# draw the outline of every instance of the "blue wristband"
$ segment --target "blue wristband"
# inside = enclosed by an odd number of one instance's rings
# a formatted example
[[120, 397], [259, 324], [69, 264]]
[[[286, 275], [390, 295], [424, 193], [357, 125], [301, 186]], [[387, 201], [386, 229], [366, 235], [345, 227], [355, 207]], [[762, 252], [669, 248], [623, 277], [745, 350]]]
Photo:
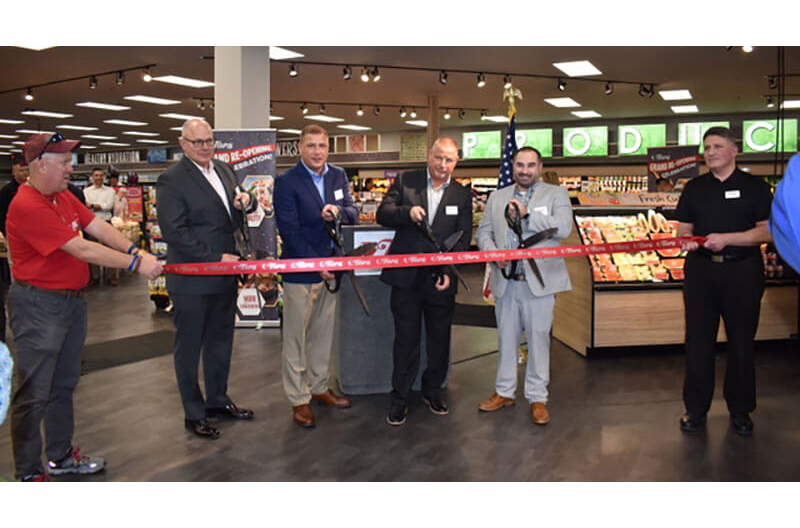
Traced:
[[134, 243], [133, 242], [129, 248], [128, 247], [127, 254], [133, 254], [138, 248], [138, 246]]
[[137, 255], [134, 255], [132, 260], [130, 264], [127, 269], [129, 272], [134, 270], [137, 262], [140, 258], [139, 254], [135, 254]]

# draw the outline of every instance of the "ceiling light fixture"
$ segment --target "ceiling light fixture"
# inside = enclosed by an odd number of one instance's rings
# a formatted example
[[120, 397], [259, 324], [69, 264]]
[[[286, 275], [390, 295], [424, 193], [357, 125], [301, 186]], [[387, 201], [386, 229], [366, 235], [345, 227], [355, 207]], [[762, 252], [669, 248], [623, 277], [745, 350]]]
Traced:
[[359, 117], [364, 115], [364, 111], [361, 104], [358, 108], [356, 112], [356, 113]]
[[300, 107], [301, 112], [304, 116], [305, 115], [308, 113], [308, 108], [305, 102]]
[[319, 107], [319, 111], [320, 115], [325, 115], [325, 111], [326, 112], [324, 104], [320, 104]]
[[417, 113], [414, 107], [412, 107], [411, 111], [409, 114], [409, 115], [412, 119], [417, 117]]
[[377, 66], [374, 66], [372, 72], [372, 78], [373, 82], [377, 82], [381, 79], [381, 75], [380, 74]]
[[173, 105], [182, 103], [180, 100], [174, 100], [148, 96], [142, 95], [135, 95], [131, 96], [125, 96], [124, 99], [129, 100], [148, 103], [152, 104], [165, 105]]
[[479, 73], [477, 79], [477, 87], [481, 88], [485, 86], [486, 83], [484, 74], [483, 73]]
[[610, 81], [605, 84], [604, 93], [607, 95], [611, 95], [614, 91], [614, 85]]
[[641, 84], [640, 84], [638, 92], [641, 97], [652, 97], [654, 94], [654, 85], [650, 84], [649, 86], [643, 83]]
[[381, 111], [379, 106], [376, 105], [373, 110], [373, 114], [376, 116], [378, 116], [379, 115]]
[[293, 62], [290, 66], [289, 73], [288, 73], [290, 77], [296, 77], [298, 74], [299, 73], [294, 63]]
[[154, 77], [153, 80], [156, 81], [185, 86], [196, 88], [205, 88], [214, 86], [214, 83], [206, 81], [195, 79], [171, 75], [166, 76]]
[[570, 77], [574, 77], [598, 75], [603, 73], [598, 69], [588, 60], [581, 60], [579, 61], [552, 63], [554, 66]]
[[458, 117], [463, 120], [466, 114], [466, 113], [464, 109], [460, 109], [458, 112]]
[[440, 84], [445, 85], [447, 84], [448, 80], [448, 75], [446, 71], [442, 70], [439, 75], [439, 80]]
[[769, 108], [773, 108], [775, 107], [775, 103], [771, 95], [766, 98], [766, 106]]
[[202, 100], [199, 100], [197, 104], [198, 109], [203, 110], [205, 109], [205, 106]]
[[448, 109], [445, 109], [445, 112], [443, 116], [444, 119], [447, 120], [451, 119], [451, 115]]
[[132, 107], [127, 106], [102, 103], [90, 101], [85, 101], [87, 102], [75, 103], [76, 106], [92, 108], [105, 110], [116, 111], [121, 111], [130, 110]]
[[125, 83], [125, 76], [123, 71], [118, 71], [116, 75], [116, 83], [117, 85], [121, 85]]
[[362, 67], [361, 74], [360, 78], [362, 82], [366, 82], [365, 83], [369, 81], [369, 71], [367, 67]]
[[89, 80], [89, 88], [92, 89], [96, 89], [98, 84], [97, 78], [95, 76], [91, 76]]
[[753, 51], [754, 47], [752, 46], [742, 46], [742, 50], [746, 53], [750, 53]]
[[343, 69], [343, 80], [350, 80], [352, 76], [352, 70], [350, 66], [345, 66]]
[[558, 90], [563, 92], [566, 88], [566, 84], [564, 80], [562, 79], [558, 79], [557, 88]]
[[145, 68], [142, 78], [143, 82], [151, 82], [153, 79], [149, 68]]
[[480, 113], [480, 119], [483, 120], [481, 121], [486, 120], [487, 114], [488, 113], [484, 110], [483, 109]]
[[777, 81], [776, 77], [772, 76], [768, 76], [768, 88], [771, 89], [777, 89]]
[[407, 116], [407, 112], [405, 108], [406, 107], [401, 107], [399, 111], [399, 112], [401, 118], [405, 118]]
[[510, 88], [512, 85], [511, 77], [509, 74], [505, 74], [503, 80], [505, 89]]
[[28, 88], [26, 94], [24, 95], [24, 99], [28, 101], [32, 101], [34, 98], [31, 88]]

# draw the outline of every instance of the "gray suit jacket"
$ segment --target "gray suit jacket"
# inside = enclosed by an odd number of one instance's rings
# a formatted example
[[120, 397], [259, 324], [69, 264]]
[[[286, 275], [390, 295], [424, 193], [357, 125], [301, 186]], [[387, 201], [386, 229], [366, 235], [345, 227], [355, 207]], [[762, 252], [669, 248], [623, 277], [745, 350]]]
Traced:
[[[559, 230], [554, 237], [533, 247], [556, 247], [560, 245], [560, 240], [569, 236], [573, 225], [572, 210], [568, 194], [566, 190], [558, 186], [537, 181], [534, 187], [534, 193], [528, 208], [529, 218], [522, 223], [524, 238], [546, 229], [555, 227]], [[508, 247], [507, 236], [509, 229], [504, 216], [505, 206], [512, 198], [515, 186], [513, 185], [495, 191], [490, 195], [482, 218], [476, 232], [477, 244], [480, 250], [516, 249], [516, 246]], [[535, 259], [545, 284], [544, 289], [526, 261], [522, 261], [527, 283], [532, 293], [538, 297], [572, 289], [564, 258]], [[496, 298], [502, 297], [508, 283], [496, 265], [492, 264], [490, 288]]]

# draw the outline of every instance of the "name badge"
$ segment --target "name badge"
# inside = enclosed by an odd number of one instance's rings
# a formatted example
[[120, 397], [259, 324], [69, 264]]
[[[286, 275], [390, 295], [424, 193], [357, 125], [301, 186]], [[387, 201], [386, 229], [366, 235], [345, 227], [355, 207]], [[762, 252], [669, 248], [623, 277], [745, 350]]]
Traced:
[[736, 199], [740, 198], [741, 195], [740, 190], [730, 190], [725, 192], [725, 199]]
[[333, 195], [334, 193], [334, 199], [337, 200], [342, 200], [343, 198], [343, 190], [341, 189], [335, 189]]
[[445, 214], [449, 216], [458, 215], [458, 206], [454, 205], [447, 205], [445, 209]]
[[548, 210], [546, 206], [541, 206], [539, 207], [535, 207], [533, 210], [534, 212], [539, 213], [544, 215], [548, 215]]

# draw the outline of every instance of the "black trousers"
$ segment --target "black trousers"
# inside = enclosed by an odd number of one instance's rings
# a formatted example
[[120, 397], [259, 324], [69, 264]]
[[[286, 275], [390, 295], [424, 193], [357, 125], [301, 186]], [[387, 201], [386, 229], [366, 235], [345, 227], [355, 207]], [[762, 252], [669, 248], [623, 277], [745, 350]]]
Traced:
[[447, 374], [449, 362], [451, 324], [455, 305], [455, 295], [430, 292], [426, 288], [412, 289], [392, 287], [390, 301], [391, 310], [394, 318], [395, 335], [394, 340], [391, 403], [405, 405], [406, 401], [419, 369], [421, 328], [423, 317], [425, 322], [427, 365], [422, 377], [421, 386], [423, 395], [438, 396]]
[[728, 353], [723, 392], [729, 412], [751, 412], [756, 408], [754, 350], [754, 340], [758, 325], [761, 299], [764, 291], [763, 265], [760, 255], [737, 261], [718, 263], [691, 253], [686, 260], [685, 268], [684, 297], [686, 328], [686, 370], [683, 395], [687, 413], [703, 417], [708, 411], [712, 401], [715, 379], [715, 347], [720, 315], [724, 321], [728, 342]]
[[[235, 319], [236, 289], [234, 285], [230, 291], [222, 294], [170, 294], [175, 313], [176, 335], [174, 349], [174, 359], [177, 381], [184, 409], [186, 420], [198, 420], [204, 418], [206, 407], [222, 407], [232, 402], [227, 395], [227, 384], [230, 367]], [[206, 396], [204, 400], [198, 381], [199, 362], [202, 350], [202, 356]]]

